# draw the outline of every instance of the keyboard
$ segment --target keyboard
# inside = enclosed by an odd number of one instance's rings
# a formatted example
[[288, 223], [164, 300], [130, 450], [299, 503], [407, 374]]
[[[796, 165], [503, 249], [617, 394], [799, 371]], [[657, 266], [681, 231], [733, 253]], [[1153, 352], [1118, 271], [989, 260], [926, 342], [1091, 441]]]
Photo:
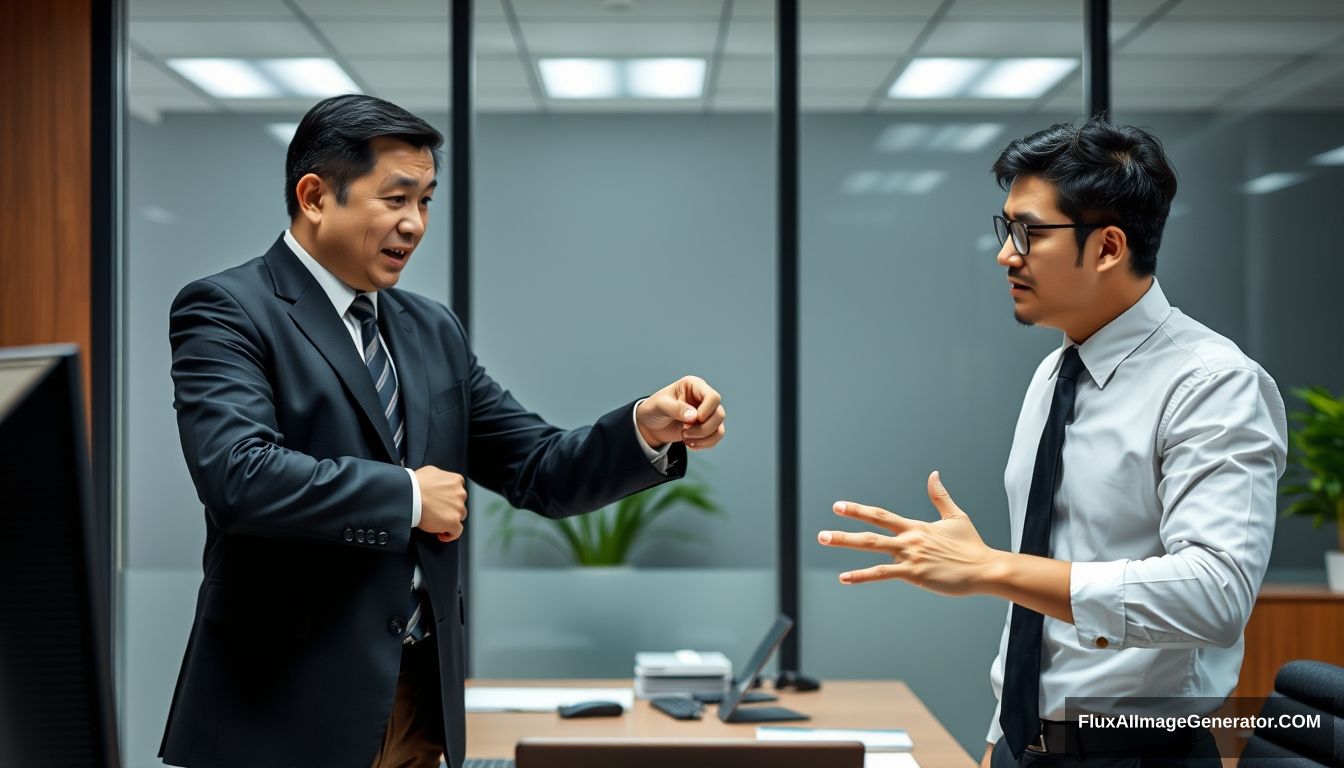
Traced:
[[684, 720], [698, 720], [702, 718], [703, 705], [693, 698], [686, 696], [665, 696], [648, 699], [653, 707], [675, 719]]
[[463, 761], [461, 768], [515, 768], [515, 760], [499, 758], [469, 758]]

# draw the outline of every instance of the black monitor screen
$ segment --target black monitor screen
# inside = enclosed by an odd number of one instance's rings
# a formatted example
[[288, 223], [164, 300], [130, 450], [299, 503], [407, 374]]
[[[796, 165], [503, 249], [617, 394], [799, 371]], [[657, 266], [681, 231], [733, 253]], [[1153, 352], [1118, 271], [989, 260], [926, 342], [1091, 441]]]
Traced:
[[757, 647], [748, 661], [740, 670], [732, 688], [727, 693], [719, 709], [719, 718], [725, 721], [732, 716], [743, 696], [750, 688], [782, 640], [793, 626], [793, 621], [786, 616], [780, 615]]
[[107, 646], [108, 549], [103, 527], [94, 525], [77, 352], [73, 345], [0, 350], [0, 584], [3, 588], [3, 606], [0, 610], [0, 766], [88, 766], [108, 768], [118, 765]]

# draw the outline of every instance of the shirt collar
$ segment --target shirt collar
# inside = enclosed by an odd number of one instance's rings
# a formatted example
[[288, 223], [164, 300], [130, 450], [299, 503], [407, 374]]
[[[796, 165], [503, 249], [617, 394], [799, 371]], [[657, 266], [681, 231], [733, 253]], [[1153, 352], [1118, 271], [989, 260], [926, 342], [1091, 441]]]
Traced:
[[[1120, 364], [1157, 330], [1166, 320], [1173, 310], [1155, 278], [1151, 286], [1142, 298], [1127, 310], [1096, 332], [1079, 347], [1079, 356], [1094, 382], [1102, 390]], [[1061, 364], [1063, 356], [1062, 352], [1074, 344], [1066, 335], [1061, 346], [1061, 350], [1049, 377], [1054, 377]]]
[[[313, 276], [328, 297], [339, 316], [344, 317], [354, 300], [361, 293], [347, 285], [320, 263], [304, 249], [293, 235], [291, 230], [287, 228], [284, 233], [284, 241]], [[378, 292], [365, 292], [373, 304], [376, 318], [378, 303]]]

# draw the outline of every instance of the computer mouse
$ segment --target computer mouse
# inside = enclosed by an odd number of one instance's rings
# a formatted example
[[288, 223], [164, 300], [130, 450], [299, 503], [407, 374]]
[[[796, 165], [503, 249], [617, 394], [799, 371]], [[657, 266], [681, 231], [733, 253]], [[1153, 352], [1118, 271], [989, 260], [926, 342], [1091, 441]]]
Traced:
[[558, 706], [558, 713], [561, 718], [572, 718], [618, 716], [624, 713], [624, 707], [618, 702], [603, 700], [593, 700]]

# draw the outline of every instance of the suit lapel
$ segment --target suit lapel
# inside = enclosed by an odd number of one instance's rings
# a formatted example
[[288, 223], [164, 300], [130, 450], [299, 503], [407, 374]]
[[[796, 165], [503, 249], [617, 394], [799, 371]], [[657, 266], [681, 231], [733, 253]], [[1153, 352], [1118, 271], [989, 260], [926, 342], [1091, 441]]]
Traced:
[[382, 291], [379, 296], [379, 315], [381, 330], [396, 368], [401, 396], [405, 429], [407, 466], [414, 468], [423, 465], [429, 421], [429, 384], [419, 336], [413, 323], [393, 291]]
[[327, 296], [307, 269], [289, 249], [281, 237], [264, 257], [274, 279], [277, 295], [293, 303], [288, 311], [295, 323], [336, 372], [380, 438], [387, 459], [397, 461], [395, 447], [373, 381], [344, 324]]

